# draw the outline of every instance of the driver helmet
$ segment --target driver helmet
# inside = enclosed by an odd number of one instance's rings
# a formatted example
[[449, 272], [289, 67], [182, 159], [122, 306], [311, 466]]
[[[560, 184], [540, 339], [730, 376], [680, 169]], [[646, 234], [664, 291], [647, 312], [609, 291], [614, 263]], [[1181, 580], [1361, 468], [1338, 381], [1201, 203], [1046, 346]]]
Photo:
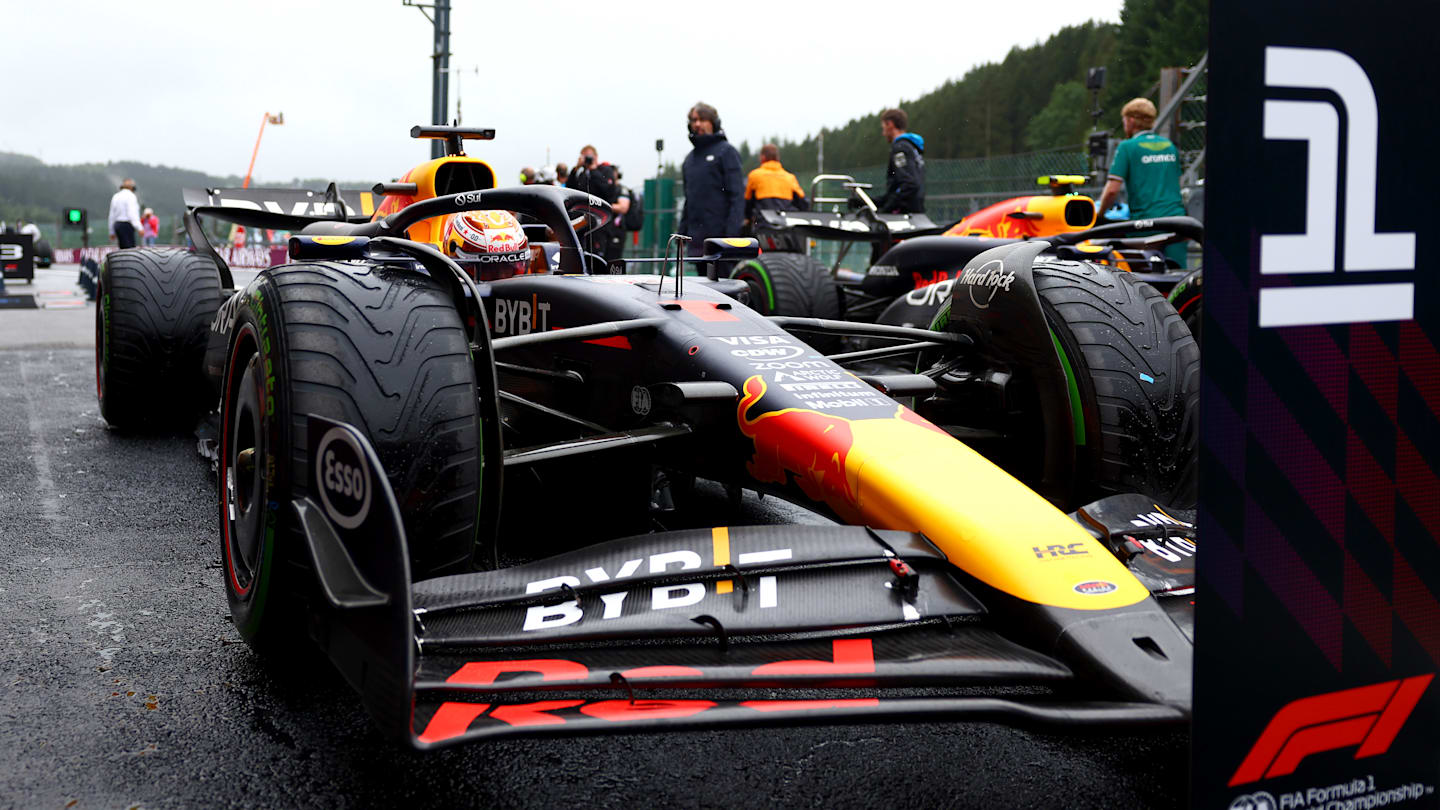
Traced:
[[443, 251], [469, 271], [477, 280], [492, 281], [530, 272], [532, 255], [523, 229], [513, 214], [504, 210], [481, 210], [456, 213], [447, 218], [443, 233]]

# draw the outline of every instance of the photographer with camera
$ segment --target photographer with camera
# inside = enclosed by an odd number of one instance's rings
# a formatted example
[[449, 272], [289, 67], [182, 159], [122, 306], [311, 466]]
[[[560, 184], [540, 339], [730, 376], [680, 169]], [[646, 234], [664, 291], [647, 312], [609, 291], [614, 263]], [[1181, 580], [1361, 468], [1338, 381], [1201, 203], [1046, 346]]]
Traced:
[[[587, 145], [581, 149], [580, 157], [565, 183], [566, 187], [582, 191], [604, 200], [611, 205], [615, 217], [622, 217], [628, 208], [629, 199], [620, 200], [614, 168], [608, 163], [598, 162], [598, 152], [593, 145]], [[594, 229], [583, 236], [584, 249], [588, 252], [605, 255], [608, 247], [610, 227]]]

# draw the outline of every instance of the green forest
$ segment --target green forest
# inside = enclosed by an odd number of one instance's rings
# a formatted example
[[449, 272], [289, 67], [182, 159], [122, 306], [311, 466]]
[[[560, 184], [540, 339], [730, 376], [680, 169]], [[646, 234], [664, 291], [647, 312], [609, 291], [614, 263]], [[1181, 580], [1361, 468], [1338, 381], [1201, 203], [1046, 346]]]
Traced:
[[101, 240], [105, 239], [104, 228], [110, 200], [122, 179], [129, 177], [136, 179], [138, 196], [143, 207], [152, 207], [165, 222], [183, 213], [181, 188], [188, 187], [235, 186], [241, 183], [240, 177], [216, 177], [197, 171], [125, 161], [105, 164], [49, 165], [33, 157], [11, 153], [0, 153], [0, 219], [13, 223], [21, 218], [44, 225], [56, 223], [63, 207], [82, 207], [88, 209], [92, 228], [98, 220]]
[[[193, 170], [127, 161], [69, 165], [49, 165], [34, 157], [0, 151], [0, 219], [13, 224], [18, 220], [34, 221], [44, 227], [56, 224], [63, 208], [76, 207], [88, 208], [92, 240], [106, 241], [105, 226], [111, 198], [124, 178], [134, 178], [141, 207], [153, 208], [162, 221], [162, 230], [173, 227], [183, 213], [182, 188], [237, 187], [243, 182], [239, 175], [216, 176]], [[297, 178], [288, 183], [268, 184], [302, 188], [325, 188], [329, 180]]]
[[[1062, 29], [1034, 46], [1013, 48], [1002, 62], [981, 65], [918, 99], [901, 102], [910, 119], [910, 129], [926, 138], [926, 159], [972, 158], [1081, 145], [1092, 126], [1091, 97], [1083, 82], [1090, 66], [1107, 68], [1106, 85], [1099, 99], [1103, 112], [1099, 127], [1120, 133], [1120, 109], [1127, 100], [1145, 94], [1156, 84], [1162, 68], [1194, 65], [1207, 49], [1208, 0], [1125, 0], [1119, 24], [1092, 22]], [[823, 132], [825, 166], [834, 169], [884, 165], [889, 147], [880, 134], [879, 107], [871, 114]], [[797, 141], [778, 134], [764, 141], [780, 145], [782, 162], [793, 173], [807, 175], [817, 172], [819, 133]], [[747, 170], [757, 164], [760, 144], [737, 143]], [[666, 173], [678, 177], [678, 165], [669, 165]]]

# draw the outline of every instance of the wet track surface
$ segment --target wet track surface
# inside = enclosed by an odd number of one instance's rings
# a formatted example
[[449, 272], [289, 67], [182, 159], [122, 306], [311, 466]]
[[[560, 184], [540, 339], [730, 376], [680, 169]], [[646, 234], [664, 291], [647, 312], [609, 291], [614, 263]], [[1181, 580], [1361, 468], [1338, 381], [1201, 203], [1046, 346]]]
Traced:
[[[135, 437], [107, 431], [96, 410], [92, 351], [77, 348], [0, 350], [0, 755], [0, 807], [234, 807], [509, 806], [748, 805], [1094, 808], [1185, 806], [1189, 735], [1182, 731], [1121, 735], [1037, 733], [981, 724], [923, 724], [697, 732], [480, 743], [428, 754], [411, 753], [380, 736], [347, 686], [319, 659], [266, 667], [242, 643], [229, 621], [219, 567], [213, 479], [189, 436]], [[739, 523], [790, 514], [747, 493]], [[712, 510], [725, 509], [719, 489], [708, 493]]]

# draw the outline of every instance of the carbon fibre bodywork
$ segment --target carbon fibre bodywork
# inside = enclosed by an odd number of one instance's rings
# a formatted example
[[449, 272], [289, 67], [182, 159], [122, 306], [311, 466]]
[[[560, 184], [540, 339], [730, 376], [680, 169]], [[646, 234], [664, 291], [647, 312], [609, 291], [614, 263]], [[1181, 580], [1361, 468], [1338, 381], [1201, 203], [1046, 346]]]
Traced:
[[[1189, 714], [1191, 642], [1184, 577], [1157, 564], [1135, 521], [1166, 510], [1162, 504], [1091, 504], [1074, 517], [884, 392], [924, 392], [926, 379], [860, 378], [791, 333], [845, 327], [831, 323], [786, 323], [766, 318], [725, 293], [733, 284], [641, 275], [537, 274], [479, 285], [452, 261], [422, 243], [399, 238], [421, 221], [460, 210], [524, 209], [551, 225], [565, 270], [585, 270], [569, 216], [602, 205], [586, 195], [553, 189], [497, 189], [432, 197], [368, 222], [318, 222], [293, 241], [291, 272], [323, 259], [330, 274], [384, 264], [402, 295], [405, 273], [446, 286], [466, 328], [485, 428], [485, 489], [496, 494], [507, 470], [581, 462], [617, 479], [663, 467], [784, 497], [849, 523], [850, 527], [728, 527], [624, 536], [511, 567], [414, 581], [402, 509], [367, 435], [349, 424], [308, 416], [305, 493], [283, 504], [301, 529], [304, 565], [313, 576], [301, 597], [307, 627], [387, 732], [421, 749], [495, 736], [722, 725], [950, 718], [1081, 726], [1186, 722]], [[985, 294], [998, 303], [972, 333], [890, 330], [888, 334], [983, 357], [987, 335], [1004, 328], [1045, 331], [1028, 267], [1042, 244], [1010, 245], [972, 259], [977, 273], [993, 262], [1009, 277], [1003, 286], [991, 274], [956, 286], [951, 296]], [[207, 371], [223, 380], [234, 305], [249, 293], [240, 289], [214, 318]], [[1063, 379], [1050, 344], [1038, 338], [1023, 361], [1054, 380]], [[1065, 473], [1066, 436], [1047, 437], [1053, 475]], [[1193, 538], [1181, 516], [1161, 536]]]
[[[377, 458], [349, 426], [312, 417], [312, 432], [350, 431], [372, 493], [357, 525], [341, 529], [331, 518], [356, 516], [348, 506], [297, 500], [321, 591], [312, 616], [315, 636], [387, 731], [421, 749], [501, 736], [652, 730], [704, 726], [933, 720], [981, 720], [1045, 726], [1155, 725], [1183, 722], [1188, 714], [1188, 642], [1171, 640], [1174, 626], [1164, 612], [1152, 609], [1076, 613], [1059, 633], [1015, 634], [1012, 627], [1030, 610], [966, 576], [922, 535], [873, 529], [781, 526], [692, 530], [622, 538], [515, 568], [409, 582], [402, 529]], [[1114, 683], [1115, 628], [1148, 669], [1150, 685]], [[1097, 505], [1085, 519], [1098, 527], [1119, 512]]]

